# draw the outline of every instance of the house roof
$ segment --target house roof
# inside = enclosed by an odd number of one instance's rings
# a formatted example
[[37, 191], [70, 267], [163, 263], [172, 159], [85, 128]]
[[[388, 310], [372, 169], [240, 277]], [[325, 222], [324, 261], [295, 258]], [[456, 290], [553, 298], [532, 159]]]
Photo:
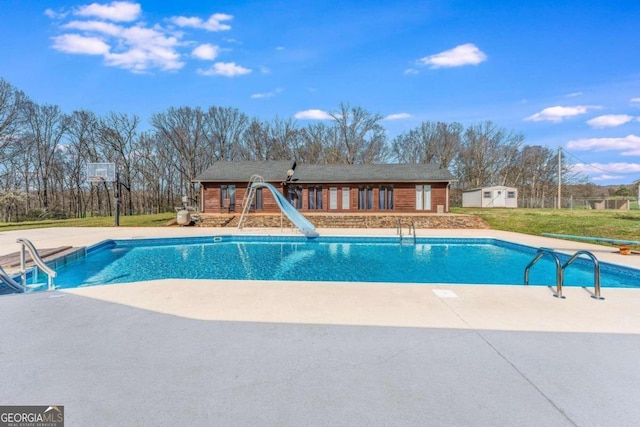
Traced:
[[276, 161], [216, 161], [202, 173], [192, 180], [198, 182], [225, 182], [234, 181], [249, 182], [252, 175], [257, 174], [264, 178], [265, 181], [270, 182], [281, 181], [286, 179], [288, 170], [292, 168], [294, 162], [290, 160], [280, 160]]
[[293, 168], [295, 172], [291, 181], [302, 183], [315, 183], [380, 182], [450, 182], [456, 180], [448, 170], [439, 168], [434, 164], [360, 164], [356, 165], [336, 164], [325, 165], [313, 164], [298, 164], [294, 167], [295, 161], [217, 161], [193, 180], [197, 182], [224, 182], [235, 181], [248, 182], [251, 176], [255, 174], [262, 176], [268, 182], [286, 181], [288, 170]]

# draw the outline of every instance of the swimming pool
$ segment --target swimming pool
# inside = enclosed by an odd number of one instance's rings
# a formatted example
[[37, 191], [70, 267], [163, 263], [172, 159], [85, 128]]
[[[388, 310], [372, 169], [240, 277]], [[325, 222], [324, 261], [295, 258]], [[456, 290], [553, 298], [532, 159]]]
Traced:
[[[197, 279], [318, 281], [471, 284], [522, 285], [525, 268], [536, 254], [537, 248], [489, 238], [422, 238], [401, 240], [387, 237], [322, 237], [312, 240], [296, 236], [237, 236], [229, 235], [186, 238], [108, 240], [88, 248], [85, 255], [56, 268], [58, 275], [55, 282], [57, 288], [69, 288], [170, 278]], [[601, 287], [640, 287], [640, 271], [601, 262]], [[593, 264], [588, 260], [579, 259], [566, 270], [564, 286], [593, 286]], [[555, 265], [551, 259], [545, 257], [531, 269], [530, 285], [555, 286]], [[570, 256], [558, 254], [562, 263]]]

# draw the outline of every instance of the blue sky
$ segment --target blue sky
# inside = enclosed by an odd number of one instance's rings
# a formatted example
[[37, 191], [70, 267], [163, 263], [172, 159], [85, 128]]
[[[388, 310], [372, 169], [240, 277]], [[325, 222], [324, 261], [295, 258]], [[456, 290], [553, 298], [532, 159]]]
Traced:
[[40, 104], [57, 104], [67, 113], [84, 108], [101, 115], [112, 111], [139, 115], [145, 124], [153, 113], [180, 106], [229, 106], [265, 120], [295, 118], [301, 127], [314, 120], [323, 120], [343, 102], [383, 115], [389, 139], [426, 121], [457, 121], [466, 125], [491, 120], [501, 127], [524, 133], [527, 144], [561, 148], [567, 157], [596, 184], [625, 184], [640, 178], [640, 1], [590, 1], [418, 0], [350, 2], [340, 1], [166, 1], [160, 0], [101, 2], [56, 0], [2, 0], [0, 23], [0, 75]]

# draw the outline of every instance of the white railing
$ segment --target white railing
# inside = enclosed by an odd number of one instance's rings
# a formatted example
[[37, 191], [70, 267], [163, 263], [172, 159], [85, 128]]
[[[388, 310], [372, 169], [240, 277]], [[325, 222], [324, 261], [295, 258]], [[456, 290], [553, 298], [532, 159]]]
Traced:
[[25, 292], [26, 288], [22, 284], [17, 282], [0, 266], [0, 281], [6, 283], [9, 287], [18, 292]]
[[20, 258], [21, 268], [21, 286], [26, 289], [27, 288], [26, 281], [26, 275], [27, 271], [26, 264], [26, 251], [28, 251], [35, 265], [48, 275], [48, 289], [53, 291], [54, 287], [53, 280], [58, 274], [43, 261], [35, 247], [29, 239], [19, 238], [15, 241], [21, 244]]

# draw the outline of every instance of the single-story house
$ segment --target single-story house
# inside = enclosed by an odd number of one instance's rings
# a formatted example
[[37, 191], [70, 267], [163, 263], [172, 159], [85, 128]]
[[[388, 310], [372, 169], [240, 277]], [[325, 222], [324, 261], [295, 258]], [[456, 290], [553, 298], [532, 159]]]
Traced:
[[491, 186], [465, 190], [462, 194], [462, 207], [471, 207], [492, 208], [496, 207], [505, 208], [518, 208], [518, 195], [517, 188], [504, 186]]
[[[360, 164], [356, 165], [334, 164], [327, 165], [313, 164], [299, 164], [294, 161], [217, 161], [192, 181], [200, 183], [200, 195], [199, 208], [202, 213], [241, 212], [243, 199], [254, 176], [260, 176], [264, 181], [280, 189], [283, 195], [301, 212], [385, 212], [414, 213], [418, 212], [437, 213], [449, 211], [449, 187], [454, 178], [448, 170], [439, 168], [433, 164]], [[273, 196], [263, 188], [257, 188], [253, 208], [256, 212], [273, 213], [280, 211]]]

